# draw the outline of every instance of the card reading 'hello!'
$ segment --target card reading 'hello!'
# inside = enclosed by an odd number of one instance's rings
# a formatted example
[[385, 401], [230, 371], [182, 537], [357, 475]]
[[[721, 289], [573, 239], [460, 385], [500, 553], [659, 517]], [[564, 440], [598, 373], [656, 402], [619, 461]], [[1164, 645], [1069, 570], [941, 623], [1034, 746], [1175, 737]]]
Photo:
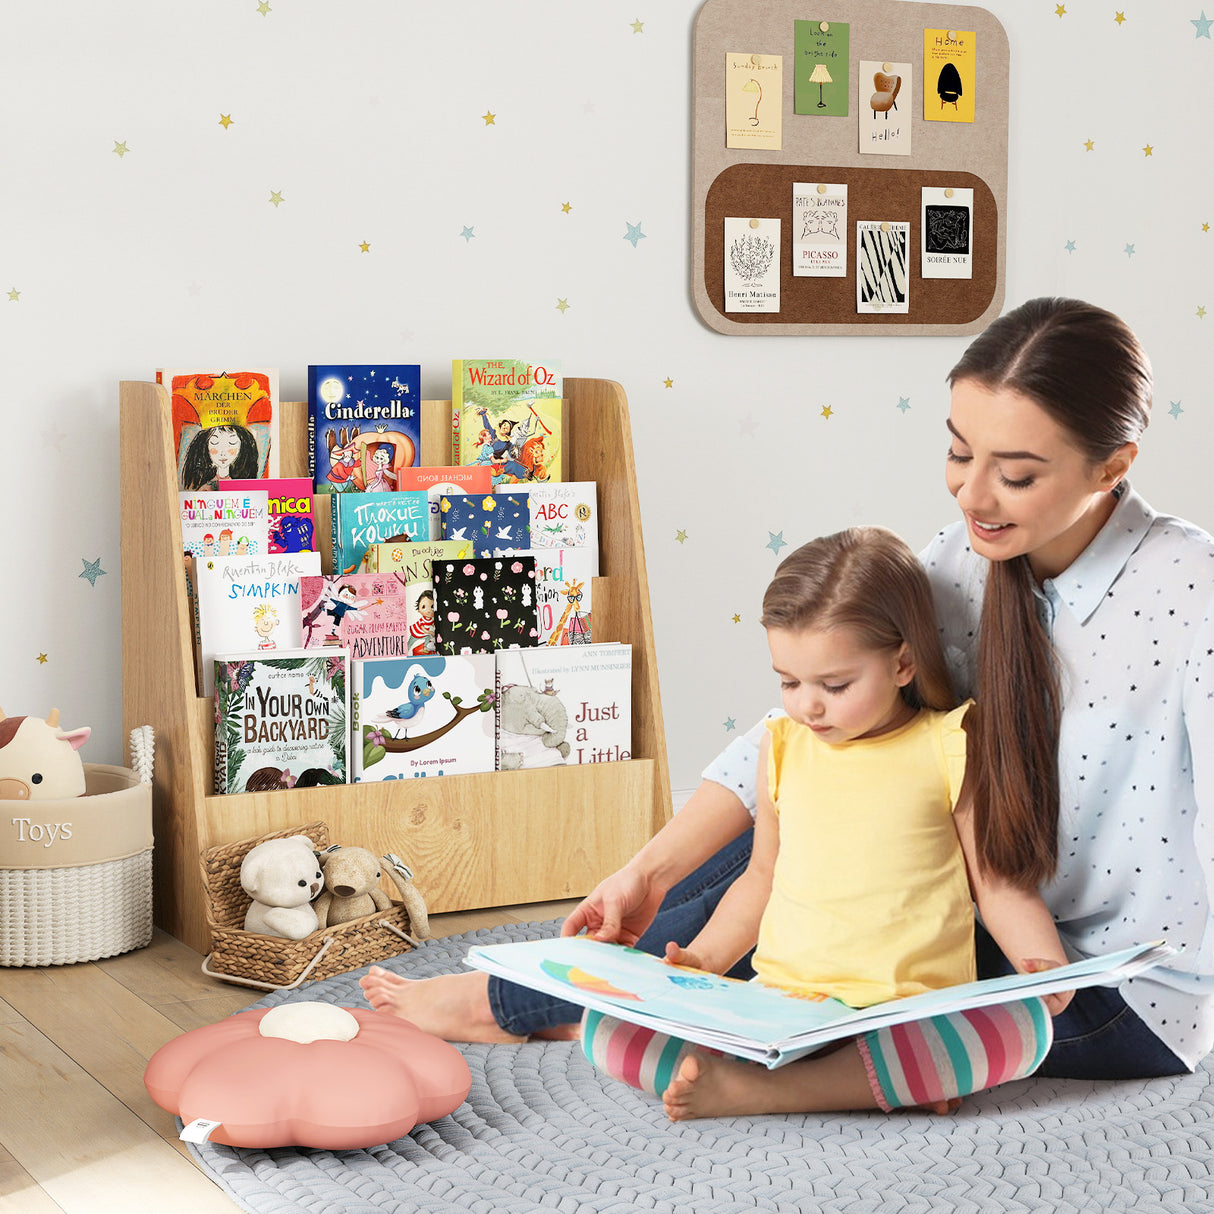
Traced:
[[886, 62], [861, 60], [858, 75], [859, 150], [863, 154], [911, 155], [912, 117], [914, 111], [912, 65], [906, 62]]
[[726, 312], [778, 313], [780, 309], [780, 218], [748, 218], [726, 217], [724, 223], [724, 287]]

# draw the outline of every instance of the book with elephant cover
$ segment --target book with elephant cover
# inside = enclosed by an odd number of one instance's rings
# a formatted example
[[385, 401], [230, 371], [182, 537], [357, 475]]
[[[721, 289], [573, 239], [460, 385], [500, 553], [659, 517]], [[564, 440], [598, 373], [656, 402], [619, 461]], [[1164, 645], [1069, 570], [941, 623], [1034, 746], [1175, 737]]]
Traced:
[[626, 760], [631, 758], [631, 686], [632, 646], [618, 643], [503, 650], [497, 653], [497, 769], [505, 770]]
[[857, 1009], [827, 997], [817, 998], [673, 964], [639, 950], [580, 936], [472, 947], [464, 960], [471, 967], [645, 1027], [775, 1068], [815, 1052], [825, 1045], [879, 1028], [948, 1013], [1094, 985], [1113, 985], [1173, 956], [1177, 950], [1162, 942], [1147, 943], [1046, 971], [976, 981]]
[[493, 771], [495, 756], [495, 665], [492, 653], [454, 656], [353, 661], [351, 771], [354, 782]]
[[218, 794], [268, 791], [295, 788], [347, 783], [347, 740], [349, 723], [348, 652], [339, 649], [323, 650], [294, 649], [265, 652], [223, 653], [215, 655], [214, 793]]

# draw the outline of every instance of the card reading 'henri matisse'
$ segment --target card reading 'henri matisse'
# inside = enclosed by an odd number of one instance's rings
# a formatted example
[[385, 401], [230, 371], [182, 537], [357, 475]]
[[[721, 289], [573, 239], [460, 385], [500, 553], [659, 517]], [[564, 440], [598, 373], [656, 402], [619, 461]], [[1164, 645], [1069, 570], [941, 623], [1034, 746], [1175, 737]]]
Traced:
[[727, 218], [724, 222], [724, 287], [726, 312], [774, 313], [780, 311], [780, 218]]
[[883, 221], [858, 221], [857, 226], [857, 314], [886, 313], [907, 313], [909, 309], [909, 264], [910, 224], [905, 222]]

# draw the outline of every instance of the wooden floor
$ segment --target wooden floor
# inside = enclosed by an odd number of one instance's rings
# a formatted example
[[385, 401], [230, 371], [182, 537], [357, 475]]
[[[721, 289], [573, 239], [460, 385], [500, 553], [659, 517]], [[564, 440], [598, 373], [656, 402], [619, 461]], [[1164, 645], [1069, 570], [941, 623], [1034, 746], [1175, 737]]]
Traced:
[[[177, 1134], [173, 1117], [152, 1102], [141, 1081], [148, 1059], [161, 1045], [184, 1031], [213, 1022], [260, 999], [264, 993], [212, 980], [200, 972], [201, 956], [158, 930], [148, 948], [104, 961], [66, 966], [0, 969], [0, 1211], [4, 1214], [102, 1214], [109, 1211], [187, 1214], [228, 1214], [239, 1209], [197, 1166]], [[502, 924], [564, 917], [576, 902], [559, 902], [433, 916], [432, 934], [442, 936]]]

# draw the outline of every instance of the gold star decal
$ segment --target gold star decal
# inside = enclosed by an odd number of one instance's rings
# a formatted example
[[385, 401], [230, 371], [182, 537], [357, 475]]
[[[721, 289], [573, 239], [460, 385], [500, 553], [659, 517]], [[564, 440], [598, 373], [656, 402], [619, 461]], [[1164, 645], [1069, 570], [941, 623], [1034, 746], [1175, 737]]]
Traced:
[[643, 23], [638, 19], [633, 22], [631, 27], [634, 33], [639, 33], [643, 32]]
[[491, 112], [486, 112], [486, 114], [482, 115], [485, 125], [495, 125], [495, 121], [496, 115]]
[[833, 410], [831, 406], [827, 405], [822, 407], [821, 416], [828, 419], [832, 416]]
[[1210, 229], [1210, 224], [1207, 222], [1202, 224], [1202, 231], [1207, 233]]
[[115, 141], [112, 151], [121, 158], [125, 156], [130, 149], [126, 145], [125, 141]]
[[1148, 144], [1142, 149], [1145, 156], [1151, 156], [1153, 153], [1153, 146]]
[[1094, 141], [1090, 139], [1085, 142], [1085, 149], [1090, 152], [1090, 151], [1094, 150]]
[[284, 200], [282, 193], [278, 191], [272, 191], [269, 201], [277, 208]]
[[1203, 306], [1199, 306], [1197, 310], [1196, 314], [1198, 318], [1204, 318], [1206, 315], [1206, 308]]
[[220, 115], [219, 124], [223, 126], [226, 131], [229, 128], [233, 121], [230, 115]]
[[48, 660], [48, 655], [45, 653], [39, 653], [37, 657], [38, 664], [46, 664]]
[[732, 618], [732, 620], [735, 624], [740, 623], [741, 617], [740, 615], [735, 613]]
[[555, 307], [564, 314], [571, 305], [568, 304], [567, 299], [559, 299]]
[[1066, 10], [1065, 5], [1060, 4], [1056, 6], [1055, 11], [1056, 15], [1060, 18], [1066, 14]]
[[18, 301], [21, 293], [17, 288], [13, 287], [8, 292], [8, 299], [11, 301]]
[[664, 380], [664, 385], [667, 389], [672, 388], [673, 384], [673, 380], [669, 377]]
[[1123, 11], [1116, 12], [1114, 20], [1118, 25], [1122, 24], [1126, 19]]
[[370, 251], [370, 246], [368, 242], [364, 241], [361, 242], [359, 247], [361, 252], [366, 253]]
[[571, 203], [567, 202], [563, 203], [561, 208], [563, 213], [569, 213], [571, 210]]
[[261, 15], [265, 16], [269, 14], [271, 10], [271, 7], [267, 0], [260, 0], [257, 6], [257, 10]]
[[676, 533], [676, 542], [683, 544], [687, 538], [687, 534], [685, 530], [678, 530]]

